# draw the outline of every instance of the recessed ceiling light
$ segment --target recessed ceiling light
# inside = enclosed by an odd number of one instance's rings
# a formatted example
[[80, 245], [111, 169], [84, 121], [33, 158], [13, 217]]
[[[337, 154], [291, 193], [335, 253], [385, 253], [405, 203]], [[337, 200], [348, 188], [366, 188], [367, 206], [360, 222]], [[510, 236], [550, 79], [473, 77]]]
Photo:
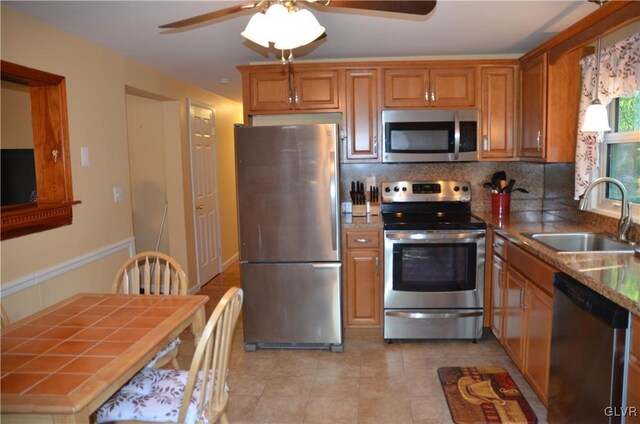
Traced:
[[225, 85], [223, 84], [229, 84], [231, 81], [231, 79], [227, 77], [224, 77], [219, 79], [219, 84]]

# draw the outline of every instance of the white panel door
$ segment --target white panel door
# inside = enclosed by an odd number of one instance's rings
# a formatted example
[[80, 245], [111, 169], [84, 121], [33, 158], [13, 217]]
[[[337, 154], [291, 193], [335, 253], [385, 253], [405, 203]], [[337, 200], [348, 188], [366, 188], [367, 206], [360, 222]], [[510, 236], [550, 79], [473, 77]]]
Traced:
[[222, 265], [220, 254], [217, 190], [214, 120], [214, 112], [212, 108], [204, 105], [199, 105], [189, 101], [192, 186], [197, 264], [198, 287], [204, 284], [221, 272]]

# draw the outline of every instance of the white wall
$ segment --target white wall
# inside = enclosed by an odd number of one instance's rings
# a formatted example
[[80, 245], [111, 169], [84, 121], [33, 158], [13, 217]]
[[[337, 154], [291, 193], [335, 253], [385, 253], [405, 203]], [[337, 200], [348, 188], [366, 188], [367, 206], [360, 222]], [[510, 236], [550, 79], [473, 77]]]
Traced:
[[[14, 314], [23, 315], [36, 311], [36, 305], [45, 306], [55, 301], [54, 292], [68, 293], [73, 290], [94, 291], [107, 290], [117, 269], [115, 263], [100, 253], [112, 246], [123, 246], [123, 251], [115, 254], [127, 255], [127, 242], [133, 237], [132, 210], [130, 195], [125, 90], [131, 87], [178, 103], [179, 107], [167, 106], [179, 114], [179, 129], [171, 128], [180, 137], [167, 147], [177, 153], [167, 165], [167, 175], [173, 175], [168, 191], [179, 192], [178, 213], [173, 215], [179, 222], [172, 222], [171, 239], [176, 234], [183, 239], [178, 242], [184, 252], [178, 253], [189, 276], [195, 274], [195, 254], [193, 236], [193, 224], [190, 219], [192, 206], [189, 174], [187, 98], [213, 106], [216, 110], [216, 133], [220, 146], [217, 159], [223, 172], [219, 176], [219, 183], [229, 187], [235, 187], [229, 167], [233, 165], [233, 123], [242, 121], [242, 105], [218, 95], [188, 84], [91, 43], [37, 21], [1, 4], [1, 54], [3, 60], [64, 76], [66, 80], [73, 190], [74, 198], [83, 202], [73, 208], [74, 216], [72, 225], [0, 242], [1, 258], [0, 287], [4, 304], [10, 304]], [[235, 193], [225, 191], [221, 196], [221, 225], [230, 222], [229, 229], [236, 225]], [[237, 231], [223, 231], [223, 260], [237, 254]], [[39, 298], [17, 305], [10, 300], [33, 284], [41, 285], [46, 283], [50, 288], [31, 293]], [[44, 281], [39, 276], [56, 274], [61, 264], [75, 264], [81, 267], [90, 267], [91, 272], [75, 271], [65, 268], [57, 278]], [[80, 167], [80, 149], [84, 145], [90, 150], [90, 167]], [[124, 202], [113, 203], [113, 189], [116, 185], [125, 188]]]

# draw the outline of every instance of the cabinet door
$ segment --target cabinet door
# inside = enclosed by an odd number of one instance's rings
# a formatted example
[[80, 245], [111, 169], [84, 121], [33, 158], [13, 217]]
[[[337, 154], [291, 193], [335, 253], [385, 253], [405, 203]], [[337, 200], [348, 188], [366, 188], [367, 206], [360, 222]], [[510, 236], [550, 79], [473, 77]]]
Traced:
[[363, 250], [356, 249], [347, 251], [347, 325], [352, 326], [379, 326], [381, 322], [380, 252], [379, 250]]
[[627, 407], [635, 407], [635, 415], [631, 415], [627, 416], [626, 423], [629, 424], [640, 424], [640, 358], [630, 355], [629, 359], [628, 370], [627, 400]]
[[429, 87], [430, 105], [438, 107], [470, 107], [475, 106], [475, 68], [472, 67], [468, 68], [447, 68], [431, 69], [429, 73]]
[[492, 266], [492, 299], [491, 322], [491, 327], [494, 334], [498, 340], [502, 340], [503, 334], [504, 300], [503, 296], [505, 292], [504, 281], [504, 274], [503, 261], [498, 255], [493, 255]]
[[504, 308], [503, 335], [504, 345], [505, 349], [519, 368], [522, 369], [524, 362], [524, 345], [525, 323], [524, 316], [523, 299], [526, 286], [526, 281], [523, 276], [509, 266], [507, 266], [506, 281], [506, 288]]
[[482, 136], [483, 144], [481, 154], [482, 158], [514, 158], [514, 122], [515, 117], [514, 98], [514, 67], [501, 67], [499, 68], [481, 68], [481, 75], [482, 99], [481, 103], [482, 119]]
[[398, 107], [424, 107], [429, 104], [428, 85], [428, 70], [420, 68], [412, 69], [386, 69], [384, 72], [384, 90], [385, 102], [384, 106], [389, 108]]
[[306, 71], [294, 73], [294, 91], [293, 96], [296, 109], [305, 110], [339, 110], [339, 101], [338, 72], [333, 70], [325, 71]]
[[528, 281], [524, 297], [524, 307], [526, 311], [526, 349], [524, 373], [532, 387], [546, 406], [547, 403], [548, 387], [550, 361], [550, 351], [552, 324], [552, 298], [536, 286]]
[[254, 73], [249, 76], [250, 92], [250, 112], [261, 112], [289, 110], [293, 108], [292, 98], [290, 98], [288, 76], [286, 72], [266, 72], [262, 73]]
[[346, 75], [346, 131], [347, 139], [344, 151], [344, 161], [379, 161], [378, 145], [377, 90], [377, 72], [374, 68], [364, 70], [347, 70]]
[[529, 158], [544, 158], [545, 152], [546, 128], [547, 78], [547, 58], [545, 53], [522, 65], [521, 76], [521, 97], [522, 139], [521, 156]]

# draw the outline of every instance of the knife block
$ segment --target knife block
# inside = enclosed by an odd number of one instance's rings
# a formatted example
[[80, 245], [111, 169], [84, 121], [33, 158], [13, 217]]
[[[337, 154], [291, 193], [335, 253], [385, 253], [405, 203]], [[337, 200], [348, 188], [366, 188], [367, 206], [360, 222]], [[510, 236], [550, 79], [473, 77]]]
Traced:
[[367, 215], [366, 210], [366, 205], [361, 204], [363, 205], [358, 204], [357, 206], [355, 203], [352, 207], [352, 216], [357, 217], [362, 217]]
[[379, 215], [380, 213], [380, 204], [378, 203], [371, 203], [370, 206], [370, 215]]

